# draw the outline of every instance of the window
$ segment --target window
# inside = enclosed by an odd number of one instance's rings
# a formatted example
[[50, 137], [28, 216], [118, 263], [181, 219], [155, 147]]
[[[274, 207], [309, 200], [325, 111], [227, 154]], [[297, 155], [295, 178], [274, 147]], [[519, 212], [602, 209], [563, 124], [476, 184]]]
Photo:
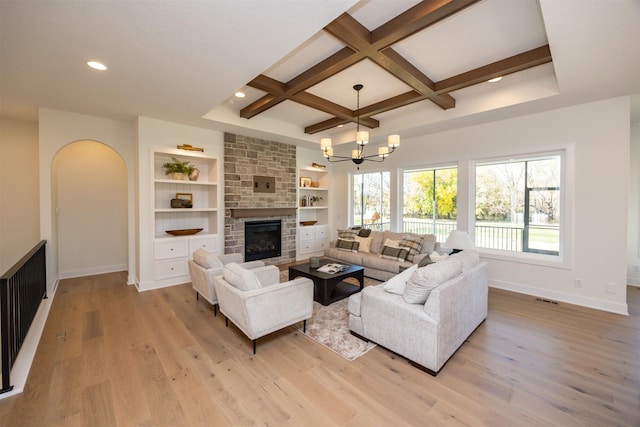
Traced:
[[360, 226], [377, 230], [385, 230], [390, 228], [390, 172], [375, 172], [377, 173], [355, 174], [353, 181], [353, 225]]
[[508, 251], [536, 253], [555, 255], [560, 254], [561, 158], [559, 154], [483, 164], [476, 165], [475, 243], [477, 247]]
[[422, 234], [435, 234], [439, 242], [444, 242], [451, 231], [456, 228], [457, 201], [457, 168], [445, 168], [441, 169], [404, 171], [403, 179], [403, 231]]

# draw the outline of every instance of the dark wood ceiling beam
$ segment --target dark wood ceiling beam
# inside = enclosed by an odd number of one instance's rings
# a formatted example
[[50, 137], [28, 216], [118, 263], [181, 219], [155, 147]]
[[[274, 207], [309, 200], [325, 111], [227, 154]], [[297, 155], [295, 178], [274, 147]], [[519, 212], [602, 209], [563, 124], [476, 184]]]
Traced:
[[[299, 103], [318, 110], [334, 115], [338, 118], [342, 119], [344, 123], [351, 122], [356, 122], [357, 116], [357, 112], [344, 107], [307, 92], [302, 92], [292, 97], [292, 100]], [[379, 122], [373, 118], [365, 117], [360, 117], [360, 124], [361, 124], [370, 128], [375, 128], [379, 126]]]
[[492, 78], [506, 75], [547, 63], [552, 61], [549, 45], [545, 45], [540, 47], [475, 69], [441, 81], [435, 84], [436, 93], [443, 93], [458, 90], [475, 84], [484, 82]]
[[244, 118], [249, 119], [277, 105], [281, 102], [285, 100], [286, 98], [279, 96], [279, 97], [269, 94], [267, 94], [249, 105], [240, 110], [240, 117]]
[[436, 94], [434, 90], [434, 82], [430, 79], [403, 57], [390, 47], [379, 54], [379, 58], [376, 62], [389, 72], [407, 84], [416, 91], [431, 100], [443, 109], [455, 108], [455, 100], [451, 95], [445, 94]]
[[297, 93], [307, 89], [361, 61], [363, 57], [355, 52], [349, 46], [344, 48], [303, 72], [286, 83], [286, 88], [289, 93]]
[[379, 50], [386, 48], [411, 35], [441, 20], [457, 13], [480, 0], [425, 0], [402, 13], [396, 17], [372, 31], [370, 37], [371, 43], [377, 46]]
[[349, 123], [349, 121], [336, 117], [320, 122], [310, 126], [305, 127], [305, 134], [313, 134], [334, 128], [340, 125], [343, 125]]

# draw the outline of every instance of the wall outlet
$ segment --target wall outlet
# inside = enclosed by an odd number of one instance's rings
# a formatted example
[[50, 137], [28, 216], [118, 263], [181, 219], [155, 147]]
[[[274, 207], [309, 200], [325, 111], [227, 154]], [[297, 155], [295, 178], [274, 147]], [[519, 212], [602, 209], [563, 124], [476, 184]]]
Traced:
[[575, 287], [580, 288], [584, 287], [583, 286], [583, 280], [581, 279], [575, 279]]
[[640, 273], [640, 264], [634, 264], [633, 267], [633, 272]]
[[607, 293], [612, 294], [616, 294], [616, 285], [613, 283], [607, 283], [606, 287], [607, 291]]

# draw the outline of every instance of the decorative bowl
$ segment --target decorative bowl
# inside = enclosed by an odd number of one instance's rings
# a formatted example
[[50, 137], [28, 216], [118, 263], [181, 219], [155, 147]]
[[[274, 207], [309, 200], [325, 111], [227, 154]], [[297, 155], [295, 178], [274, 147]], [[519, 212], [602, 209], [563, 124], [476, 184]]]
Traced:
[[318, 181], [312, 181], [311, 183], [311, 187], [316, 188], [318, 188], [320, 184]]
[[166, 230], [166, 233], [177, 236], [188, 235], [192, 235], [197, 233], [203, 230], [203, 228], [197, 228], [195, 229], [191, 229], [171, 230]]
[[319, 221], [300, 221], [300, 224], [304, 226], [308, 226], [316, 224]]

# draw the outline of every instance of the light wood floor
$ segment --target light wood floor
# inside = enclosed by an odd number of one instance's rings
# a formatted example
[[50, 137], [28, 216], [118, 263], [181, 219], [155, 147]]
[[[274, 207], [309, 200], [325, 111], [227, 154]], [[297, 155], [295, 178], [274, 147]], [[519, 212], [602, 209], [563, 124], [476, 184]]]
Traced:
[[627, 317], [562, 304], [556, 305], [504, 291], [490, 290], [489, 317], [434, 378], [410, 366], [407, 361], [378, 346], [355, 362], [349, 362], [291, 328], [258, 340], [258, 355], [252, 355], [251, 344], [235, 327], [226, 328], [223, 316], [214, 317], [206, 301], [196, 301], [190, 284], [141, 293], [126, 285], [124, 272], [61, 281], [23, 394], [0, 401], [0, 426], [216, 426], [220, 425], [359, 426], [437, 426], [442, 425], [503, 426], [640, 426], [640, 288], [628, 288], [631, 315]]

